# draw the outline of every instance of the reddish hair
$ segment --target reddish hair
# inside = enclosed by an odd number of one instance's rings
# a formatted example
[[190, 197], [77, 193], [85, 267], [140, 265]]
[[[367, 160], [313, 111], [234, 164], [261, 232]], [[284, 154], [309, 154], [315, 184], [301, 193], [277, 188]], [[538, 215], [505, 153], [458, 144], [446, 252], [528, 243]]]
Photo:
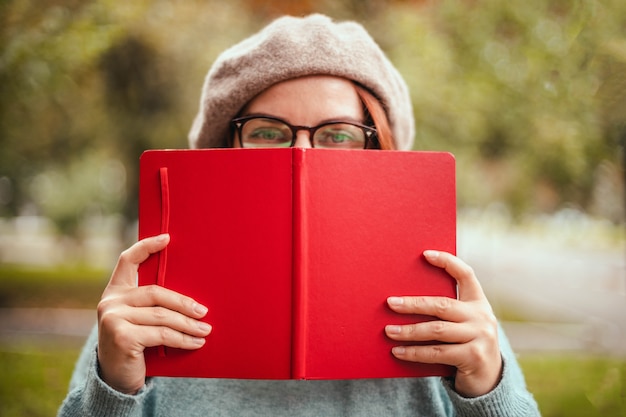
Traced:
[[379, 148], [383, 150], [394, 150], [396, 147], [389, 121], [381, 102], [367, 89], [357, 84], [355, 84], [356, 91], [366, 110], [368, 119], [372, 122], [377, 131], [378, 143]]

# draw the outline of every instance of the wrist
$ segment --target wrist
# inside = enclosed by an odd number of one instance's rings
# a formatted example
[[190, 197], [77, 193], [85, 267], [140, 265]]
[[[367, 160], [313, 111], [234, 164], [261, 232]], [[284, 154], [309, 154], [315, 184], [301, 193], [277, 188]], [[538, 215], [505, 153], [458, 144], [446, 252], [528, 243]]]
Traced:
[[487, 367], [484, 373], [475, 373], [468, 375], [460, 374], [457, 370], [457, 374], [455, 377], [453, 382], [454, 390], [460, 395], [466, 398], [473, 398], [485, 395], [493, 391], [501, 381], [503, 373], [503, 362], [501, 356], [496, 365]]
[[145, 385], [145, 378], [129, 384], [127, 381], [117, 381], [118, 378], [114, 377], [101, 363], [100, 353], [97, 351], [96, 360], [96, 371], [97, 375], [102, 381], [104, 383], [112, 389], [122, 394], [129, 395], [137, 395]]

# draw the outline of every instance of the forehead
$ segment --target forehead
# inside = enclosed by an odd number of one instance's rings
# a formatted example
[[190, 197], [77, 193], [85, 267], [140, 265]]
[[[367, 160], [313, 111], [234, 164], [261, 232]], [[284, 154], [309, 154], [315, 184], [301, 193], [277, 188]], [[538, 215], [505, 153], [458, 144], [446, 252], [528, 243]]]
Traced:
[[362, 105], [354, 85], [351, 81], [342, 78], [329, 76], [308, 76], [281, 82], [269, 88], [250, 101], [244, 110], [244, 115], [251, 114], [263, 114], [279, 117], [293, 124], [312, 125], [328, 120], [345, 119], [363, 120], [363, 110]]

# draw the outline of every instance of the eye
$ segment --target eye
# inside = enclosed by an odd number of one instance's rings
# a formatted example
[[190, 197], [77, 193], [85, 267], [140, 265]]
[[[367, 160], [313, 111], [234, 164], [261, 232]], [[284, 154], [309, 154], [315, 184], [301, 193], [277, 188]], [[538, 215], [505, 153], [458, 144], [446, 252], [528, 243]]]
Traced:
[[255, 118], [247, 121], [244, 125], [242, 131], [242, 142], [244, 147], [280, 147], [289, 146], [291, 142], [291, 132], [288, 126], [276, 120], [263, 118]]
[[331, 137], [332, 141], [336, 143], [342, 143], [346, 141], [353, 140], [354, 140], [354, 137], [347, 132], [333, 132], [332, 136]]
[[330, 125], [323, 128], [316, 132], [315, 139], [315, 143], [316, 147], [327, 147], [350, 148], [358, 148], [363, 147], [365, 142], [363, 132], [358, 128], [351, 125], [345, 124], [343, 125]]
[[250, 140], [260, 140], [271, 141], [284, 140], [285, 136], [284, 132], [277, 128], [267, 127], [258, 128], [248, 134], [247, 138]]

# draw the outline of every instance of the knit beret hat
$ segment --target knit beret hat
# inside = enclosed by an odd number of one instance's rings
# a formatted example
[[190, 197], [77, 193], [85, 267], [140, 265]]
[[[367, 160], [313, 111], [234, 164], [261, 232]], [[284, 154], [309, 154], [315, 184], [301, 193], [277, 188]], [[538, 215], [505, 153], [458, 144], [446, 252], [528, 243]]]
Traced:
[[189, 134], [191, 148], [224, 147], [228, 145], [229, 123], [249, 101], [271, 86], [283, 81], [309, 75], [329, 75], [341, 77], [357, 82], [371, 91], [382, 103], [388, 117], [397, 149], [406, 150], [412, 148], [414, 132], [414, 121], [410, 97], [406, 83], [377, 44], [360, 24], [353, 22], [336, 23], [326, 16], [316, 14], [301, 18], [287, 16], [275, 20], [259, 32], [223, 52], [217, 59], [208, 73], [204, 83], [199, 110]]

